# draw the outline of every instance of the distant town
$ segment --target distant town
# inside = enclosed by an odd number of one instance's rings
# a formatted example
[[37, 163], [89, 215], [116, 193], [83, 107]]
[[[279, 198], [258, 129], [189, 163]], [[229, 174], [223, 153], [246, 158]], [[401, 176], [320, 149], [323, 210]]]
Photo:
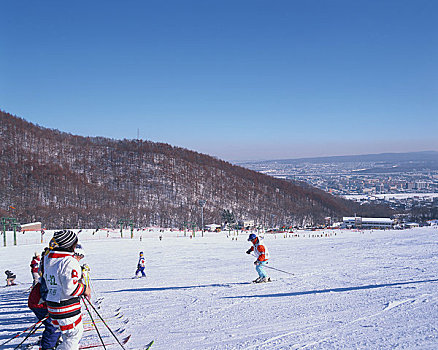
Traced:
[[408, 210], [415, 206], [431, 207], [438, 206], [438, 152], [420, 152], [416, 153], [376, 155], [337, 157], [251, 162], [240, 163], [241, 166], [278, 178], [291, 180], [302, 181], [332, 194], [361, 202], [385, 202], [395, 209]]

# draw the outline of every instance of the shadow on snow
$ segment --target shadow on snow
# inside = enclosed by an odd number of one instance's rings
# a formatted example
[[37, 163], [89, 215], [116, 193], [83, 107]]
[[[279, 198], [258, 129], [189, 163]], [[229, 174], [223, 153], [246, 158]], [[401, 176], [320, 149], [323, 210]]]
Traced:
[[149, 292], [171, 290], [178, 290], [191, 289], [198, 288], [221, 287], [230, 287], [234, 285], [239, 285], [248, 284], [248, 282], [241, 282], [237, 283], [233, 283], [213, 284], [201, 285], [181, 286], [159, 287], [152, 287], [138, 288], [128, 289], [116, 290], [104, 292], [105, 293], [129, 292]]
[[286, 293], [266, 294], [248, 295], [234, 296], [222, 297], [226, 299], [243, 298], [253, 298], [276, 297], [289, 297], [306, 295], [317, 294], [329, 293], [333, 292], [335, 293], [355, 291], [362, 290], [373, 289], [387, 287], [400, 286], [414, 284], [427, 283], [434, 282], [438, 282], [438, 279], [432, 279], [428, 280], [410, 281], [404, 282], [400, 282], [381, 284], [369, 285], [350, 287], [325, 289]]

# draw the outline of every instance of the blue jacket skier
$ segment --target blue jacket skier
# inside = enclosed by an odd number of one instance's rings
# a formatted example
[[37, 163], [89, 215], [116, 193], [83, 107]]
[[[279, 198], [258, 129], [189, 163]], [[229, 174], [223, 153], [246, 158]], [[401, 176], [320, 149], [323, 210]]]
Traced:
[[145, 269], [145, 261], [144, 257], [143, 252], [140, 252], [139, 255], [139, 260], [137, 265], [137, 269], [135, 274], [136, 278], [141, 271], [142, 276], [140, 277], [146, 277], [146, 275], [144, 271]]

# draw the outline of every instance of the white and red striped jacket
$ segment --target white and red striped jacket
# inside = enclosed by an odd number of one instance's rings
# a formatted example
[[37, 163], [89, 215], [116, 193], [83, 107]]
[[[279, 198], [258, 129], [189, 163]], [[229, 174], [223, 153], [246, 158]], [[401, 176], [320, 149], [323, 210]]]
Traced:
[[44, 260], [44, 278], [48, 289], [48, 293], [46, 299], [48, 309], [50, 316], [53, 320], [69, 318], [81, 314], [80, 296], [85, 293], [85, 286], [80, 280], [82, 276], [81, 268], [78, 261], [73, 257], [73, 253], [60, 251], [52, 251]]

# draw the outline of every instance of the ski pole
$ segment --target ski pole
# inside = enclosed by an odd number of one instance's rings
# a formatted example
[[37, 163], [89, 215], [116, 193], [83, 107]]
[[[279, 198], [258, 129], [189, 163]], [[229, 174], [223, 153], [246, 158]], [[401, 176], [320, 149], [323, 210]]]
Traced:
[[48, 317], [47, 315], [46, 317], [38, 321], [30, 326], [26, 329], [18, 333], [11, 338], [1, 344], [0, 345], [1, 346], [5, 345], [11, 341], [15, 339], [29, 330], [36, 326], [40, 323], [44, 322]]
[[275, 268], [265, 265], [263, 267], [269, 268], [277, 271], [282, 272], [286, 274], [292, 275], [292, 276], [295, 274], [286, 271]]
[[[17, 350], [31, 335], [35, 333], [38, 328], [42, 325], [43, 320], [41, 320], [35, 324], [34, 327], [29, 333], [14, 349], [15, 350]], [[47, 317], [46, 318], [47, 320]]]
[[96, 324], [95, 323], [91, 313], [85, 301], [85, 300], [89, 300], [85, 298], [87, 297], [83, 297], [82, 299], [88, 313], [90, 317], [96, 331], [98, 335], [104, 349], [106, 350], [105, 344], [101, 336]]
[[126, 350], [122, 344], [111, 329], [107, 324], [100, 314], [99, 313], [94, 306], [88, 299], [84, 298], [85, 301], [83, 302], [88, 302], [89, 304], [93, 309], [98, 316], [107, 328], [118, 343], [122, 348], [124, 350]]
[[83, 264], [85, 265], [82, 265], [82, 270], [84, 281], [86, 285], [86, 286], [90, 287], [91, 290], [94, 295], [95, 292], [94, 287], [91, 280], [90, 268], [89, 267], [87, 264]]
[[[293, 276], [295, 274], [279, 269], [275, 268], [265, 265], [262, 266], [265, 267], [271, 269], [288, 274]], [[252, 254], [250, 255], [254, 255], [252, 256], [257, 257], [256, 255]]]

